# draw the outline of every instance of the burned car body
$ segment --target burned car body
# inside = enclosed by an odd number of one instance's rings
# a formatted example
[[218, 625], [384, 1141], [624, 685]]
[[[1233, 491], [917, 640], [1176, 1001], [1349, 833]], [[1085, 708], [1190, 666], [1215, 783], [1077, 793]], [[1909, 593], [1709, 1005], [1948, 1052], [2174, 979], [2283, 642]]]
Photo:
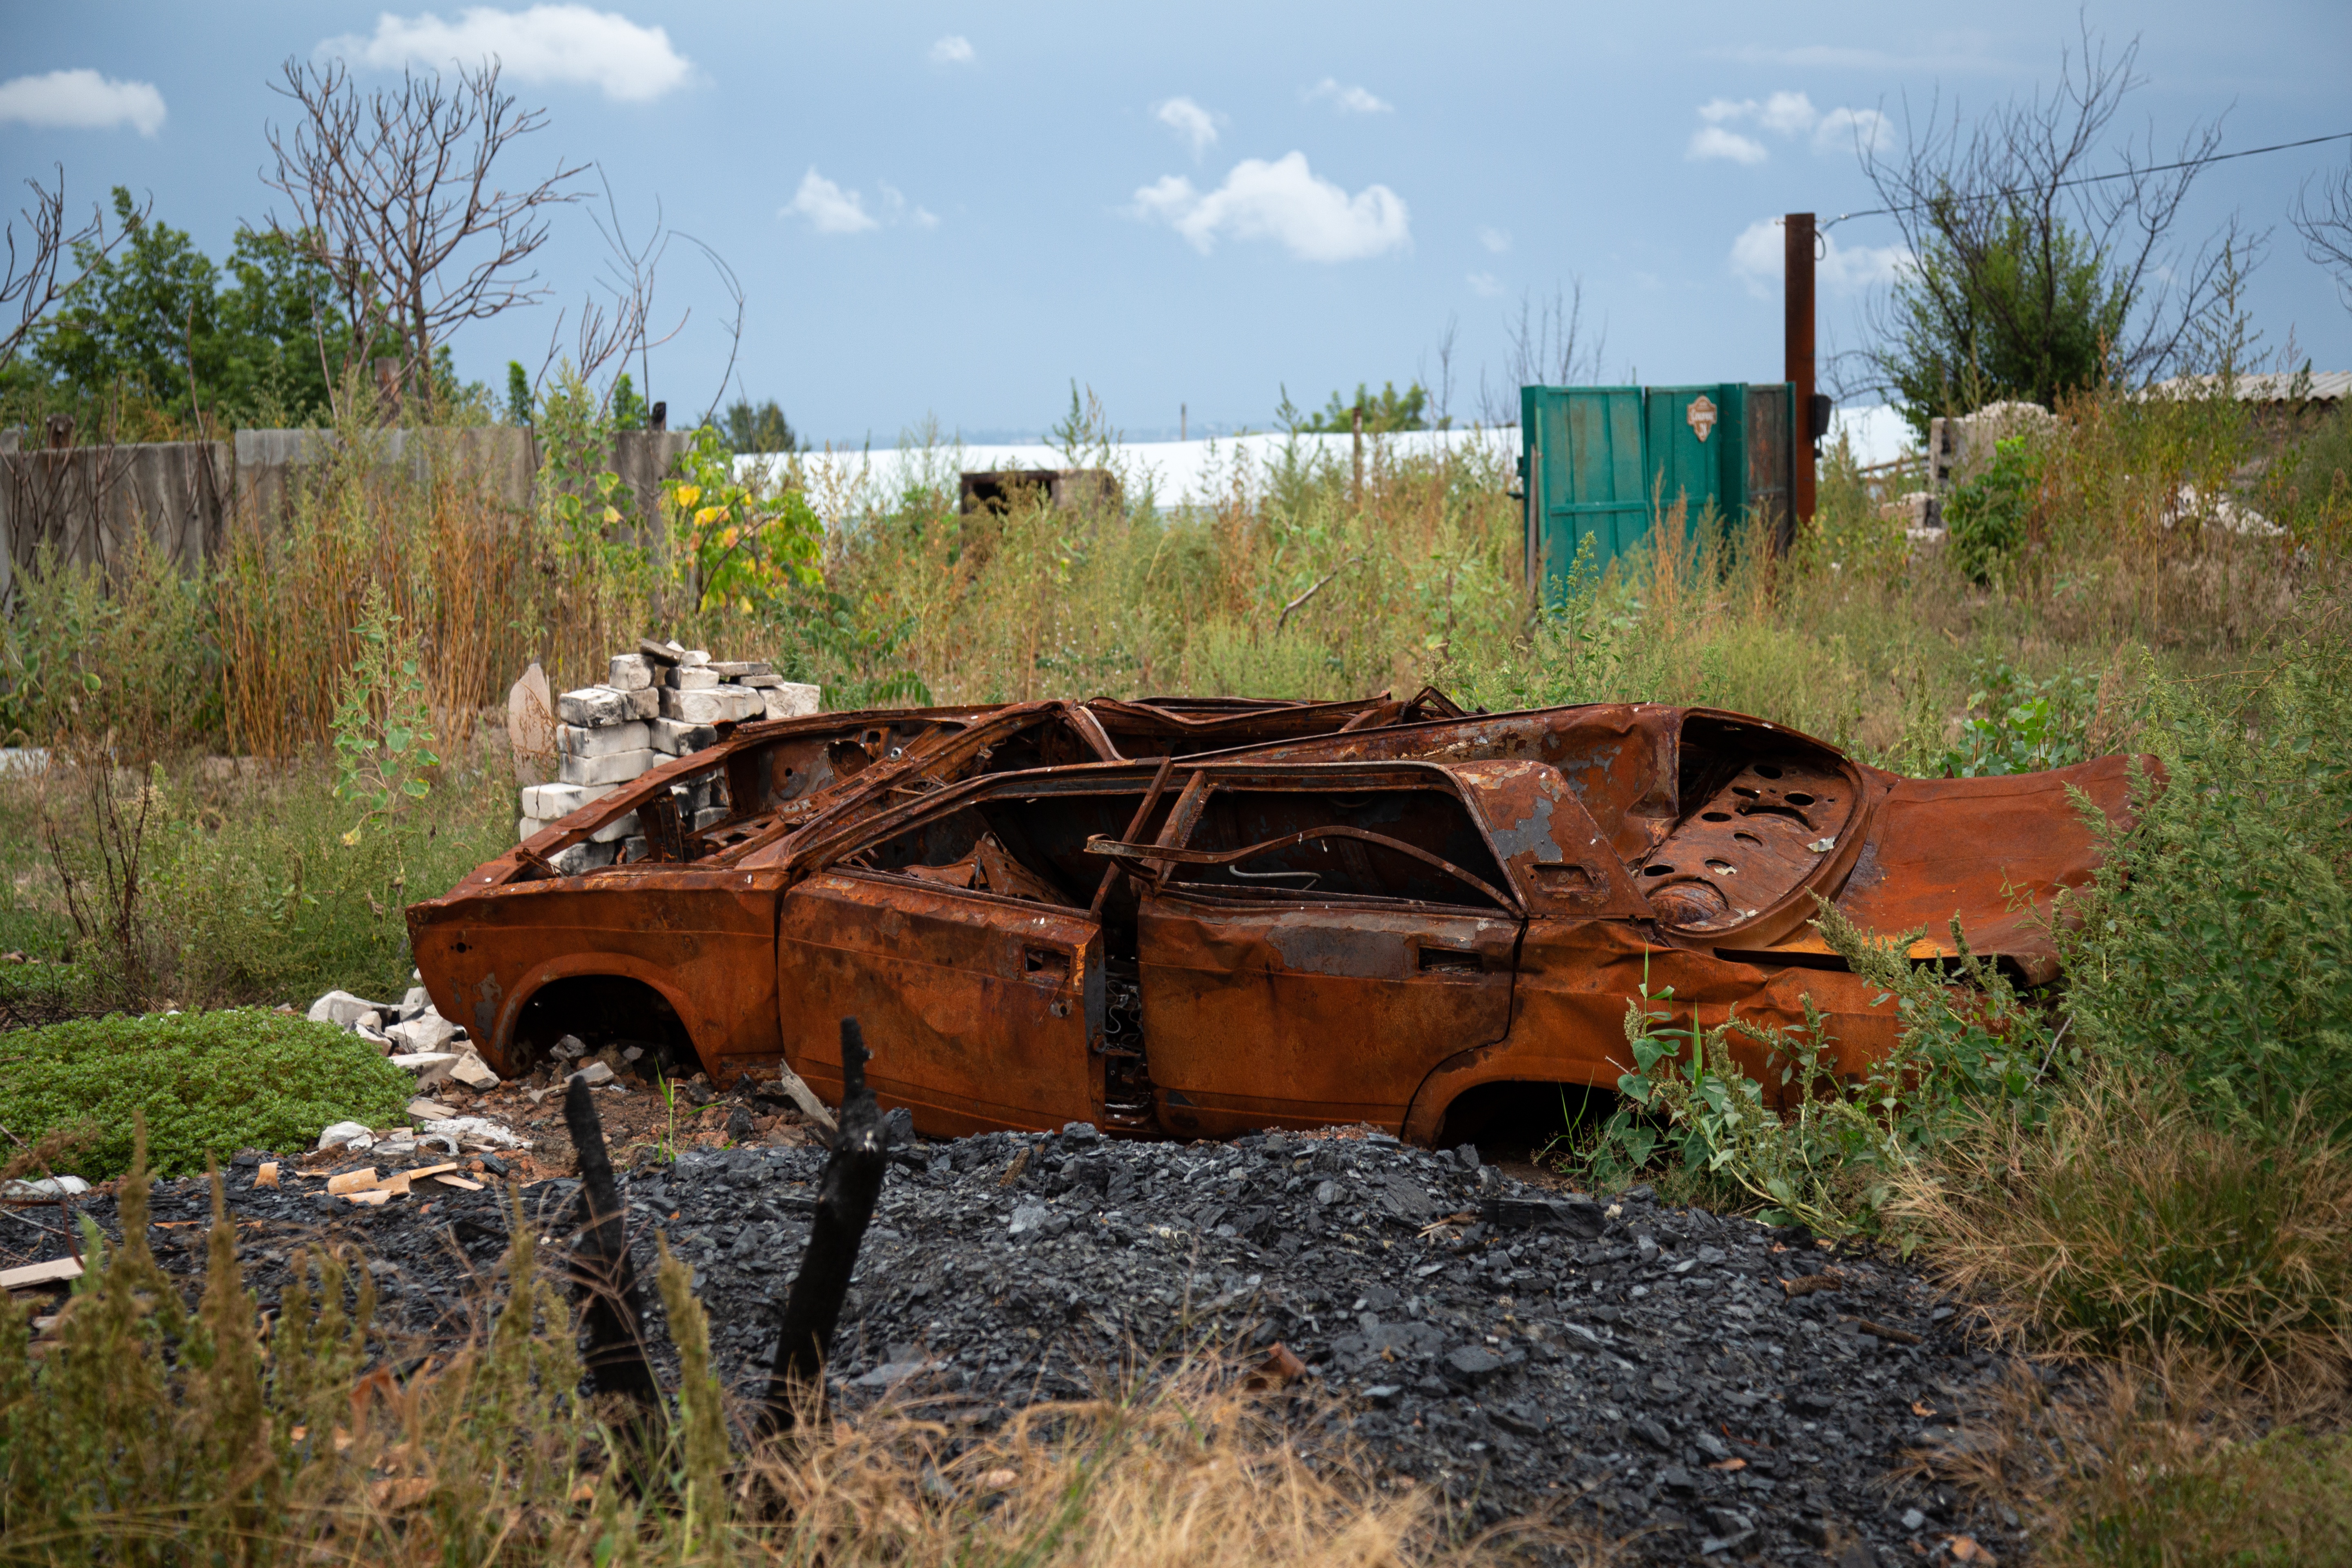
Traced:
[[[1647, 705], [1597, 705], [1499, 715], [1417, 715], [1393, 703], [1343, 716], [1287, 708], [1210, 717], [1097, 702], [757, 726], [719, 763], [747, 811], [675, 855], [562, 879], [540, 875], [529, 845], [409, 913], [419, 964], [443, 1014], [467, 1023], [495, 1065], [511, 1071], [554, 1021], [530, 1013], [559, 982], [584, 985], [571, 1007], [654, 994], [714, 1075], [787, 1062], [823, 1095], [838, 1094], [837, 1019], [863, 1020], [876, 1090], [934, 1135], [1087, 1121], [1117, 1131], [1213, 1137], [1252, 1127], [1369, 1122], [1430, 1142], [1466, 1099], [1527, 1085], [1614, 1085], [1630, 997], [1671, 990], [1677, 1017], [1800, 1025], [1808, 997], [1826, 1018], [1839, 1065], [1855, 1073], [1895, 1043], [1894, 1007], [1850, 972], [1809, 926], [1819, 897], [1882, 933], [1927, 927], [1915, 959], [1945, 955], [1956, 916], [1970, 945], [2031, 984], [2054, 977], [2050, 896], [2091, 876], [2099, 843], [2068, 791], [2118, 820], [2127, 807], [2127, 759], [1994, 780], [1911, 780], [1864, 766], [1815, 739], [1737, 714]], [[811, 762], [853, 731], [867, 763]], [[608, 799], [560, 826], [584, 831]]]

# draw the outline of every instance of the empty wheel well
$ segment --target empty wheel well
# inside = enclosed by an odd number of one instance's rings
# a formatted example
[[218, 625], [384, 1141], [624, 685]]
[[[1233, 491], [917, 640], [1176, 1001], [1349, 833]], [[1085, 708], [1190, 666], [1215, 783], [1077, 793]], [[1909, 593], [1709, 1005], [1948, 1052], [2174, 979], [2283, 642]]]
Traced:
[[650, 984], [621, 975], [578, 975], [553, 981], [534, 993], [520, 1009], [509, 1055], [513, 1076], [528, 1075], [547, 1062], [551, 1048], [567, 1034], [580, 1038], [592, 1053], [608, 1046], [623, 1049], [635, 1045], [646, 1054], [635, 1063], [645, 1077], [657, 1069], [665, 1077], [688, 1076], [700, 1068], [689, 1032], [667, 998]]
[[1617, 1107], [1621, 1097], [1612, 1090], [1579, 1084], [1508, 1080], [1480, 1084], [1465, 1090], [1448, 1104], [1434, 1141], [1437, 1147], [1446, 1150], [1465, 1142], [1475, 1143], [1490, 1163], [1533, 1158], [1558, 1141], [1563, 1152], [1586, 1142]]

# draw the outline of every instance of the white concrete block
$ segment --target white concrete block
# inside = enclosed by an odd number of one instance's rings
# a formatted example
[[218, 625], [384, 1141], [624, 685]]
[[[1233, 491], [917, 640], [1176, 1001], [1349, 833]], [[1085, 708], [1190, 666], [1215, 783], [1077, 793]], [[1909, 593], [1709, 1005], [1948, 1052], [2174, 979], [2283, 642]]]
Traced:
[[719, 739], [715, 728], [708, 724], [690, 723], [667, 718], [659, 718], [649, 722], [650, 744], [654, 750], [671, 756], [687, 755], [715, 744]]
[[546, 827], [547, 823], [540, 819], [527, 816], [518, 818], [517, 836], [518, 843], [526, 842]]
[[646, 747], [636, 750], [592, 758], [566, 755], [560, 759], [561, 782], [585, 785], [615, 784], [634, 780], [656, 763], [660, 756]]
[[496, 1072], [488, 1068], [477, 1053], [469, 1049], [461, 1053], [450, 1070], [450, 1078], [470, 1089], [484, 1090], [497, 1088], [501, 1081]]
[[813, 684], [780, 682], [773, 686], [758, 689], [765, 702], [764, 717], [771, 720], [812, 716], [821, 711], [822, 688]]
[[599, 684], [563, 693], [557, 699], [558, 717], [563, 724], [585, 727], [621, 723], [635, 716], [630, 695]]
[[719, 693], [715, 686], [709, 689], [685, 690], [666, 689], [661, 693], [663, 716], [687, 723], [704, 725], [733, 721], [733, 703]]
[[767, 677], [772, 675], [772, 667], [765, 661], [714, 661], [708, 667], [717, 672], [723, 680], [740, 681], [746, 677]]
[[612, 864], [617, 852], [617, 843], [583, 843], [572, 845], [550, 859], [561, 876], [578, 876], [589, 869]]
[[706, 666], [682, 666], [670, 672], [667, 684], [677, 690], [694, 690], [713, 689], [721, 684], [721, 678], [716, 671]]
[[658, 687], [650, 686], [624, 694], [628, 703], [627, 718], [633, 720], [650, 720], [660, 715], [660, 692]]
[[710, 806], [697, 812], [694, 820], [694, 829], [699, 831], [725, 819], [730, 815], [726, 806]]
[[614, 656], [610, 660], [607, 684], [614, 689], [625, 692], [646, 689], [655, 683], [652, 661], [646, 655], [638, 653]]
[[592, 835], [590, 841], [598, 844], [609, 843], [625, 838], [638, 832], [638, 816], [635, 812], [621, 816]]
[[700, 649], [684, 649], [679, 653], [679, 666], [688, 667], [706, 665], [710, 662], [708, 651]]
[[650, 742], [646, 720], [633, 720], [621, 723], [587, 728], [565, 724], [556, 727], [558, 756], [572, 755], [593, 758], [646, 749]]
[[522, 792], [521, 805], [525, 815], [545, 823], [555, 821], [570, 815], [590, 802], [610, 793], [617, 784], [585, 785], [572, 783], [560, 783], [531, 786]]
[[764, 718], [765, 707], [761, 693], [751, 689], [728, 683], [714, 689], [730, 705], [730, 719], [739, 722]]

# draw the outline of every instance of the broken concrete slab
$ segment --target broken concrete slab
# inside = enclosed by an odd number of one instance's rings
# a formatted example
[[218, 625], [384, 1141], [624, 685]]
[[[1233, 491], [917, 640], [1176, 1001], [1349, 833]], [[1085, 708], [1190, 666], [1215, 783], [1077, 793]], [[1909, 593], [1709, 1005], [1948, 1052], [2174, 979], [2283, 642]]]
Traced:
[[498, 1088], [501, 1081], [499, 1076], [484, 1062], [478, 1053], [469, 1049], [461, 1054], [449, 1070], [450, 1079], [470, 1089], [484, 1090]]
[[457, 1109], [435, 1100], [420, 1096], [412, 1100], [405, 1109], [405, 1113], [414, 1120], [446, 1120], [458, 1115]]
[[310, 1021], [331, 1023], [341, 1028], [351, 1029], [368, 1013], [385, 1011], [385, 1005], [371, 1002], [340, 990], [331, 990], [312, 1003], [307, 1015]]
[[373, 1131], [364, 1125], [354, 1121], [341, 1121], [330, 1125], [321, 1131], [316, 1146], [320, 1151], [341, 1148], [355, 1152], [363, 1151], [373, 1146], [375, 1141]]
[[531, 1144], [510, 1129], [483, 1118], [471, 1116], [425, 1121], [419, 1130], [427, 1136], [452, 1138], [464, 1149], [507, 1148], [528, 1149]]
[[669, 672], [666, 684], [671, 689], [681, 691], [711, 689], [721, 684], [722, 679], [717, 670], [707, 665], [696, 666], [681, 666]]
[[627, 692], [642, 689], [654, 684], [654, 665], [652, 660], [643, 653], [614, 655], [609, 661], [607, 685], [616, 690]]
[[89, 1183], [78, 1176], [68, 1174], [33, 1180], [17, 1180], [0, 1184], [0, 1197], [17, 1199], [53, 1198], [79, 1194], [89, 1191]]
[[445, 1050], [459, 1032], [457, 1026], [429, 1008], [423, 1013], [383, 1031], [404, 1054], [434, 1053]]
[[611, 1067], [601, 1061], [591, 1061], [576, 1072], [569, 1076], [583, 1080], [592, 1087], [597, 1087], [613, 1081], [616, 1076]]

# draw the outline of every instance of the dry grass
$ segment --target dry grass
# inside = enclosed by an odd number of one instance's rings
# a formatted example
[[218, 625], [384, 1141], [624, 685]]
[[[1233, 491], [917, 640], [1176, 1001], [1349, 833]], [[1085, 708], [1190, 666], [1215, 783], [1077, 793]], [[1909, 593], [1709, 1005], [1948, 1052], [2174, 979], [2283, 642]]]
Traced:
[[2084, 1086], [2066, 1095], [2038, 1136], [1990, 1121], [1906, 1173], [1891, 1213], [1927, 1236], [1926, 1258], [1958, 1293], [1990, 1303], [1994, 1322], [2014, 1341], [2063, 1355], [2101, 1360], [2199, 1352], [2250, 1381], [2301, 1389], [2338, 1385], [2352, 1359], [2352, 1157], [2302, 1119], [2258, 1141], [2198, 1115], [2178, 1094], [2117, 1075], [2115, 1082]]

